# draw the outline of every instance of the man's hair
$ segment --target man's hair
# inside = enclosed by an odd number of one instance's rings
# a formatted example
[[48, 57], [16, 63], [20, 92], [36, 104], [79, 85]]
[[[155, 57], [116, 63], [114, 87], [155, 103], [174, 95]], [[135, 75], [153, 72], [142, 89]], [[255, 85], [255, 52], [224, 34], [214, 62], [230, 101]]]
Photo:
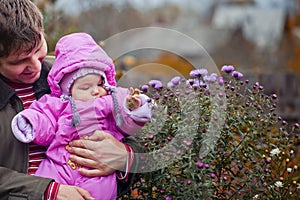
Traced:
[[25, 53], [29, 53], [40, 44], [43, 32], [43, 19], [42, 15], [40, 11], [34, 3], [29, 0], [0, 0], [0, 57], [6, 57], [13, 53], [18, 53], [25, 50]]

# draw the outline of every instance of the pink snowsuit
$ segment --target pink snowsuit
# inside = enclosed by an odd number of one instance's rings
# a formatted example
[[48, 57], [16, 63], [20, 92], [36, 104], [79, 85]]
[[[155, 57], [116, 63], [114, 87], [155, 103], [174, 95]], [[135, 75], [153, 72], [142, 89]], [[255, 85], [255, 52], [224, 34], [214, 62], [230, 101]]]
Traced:
[[[47, 159], [42, 162], [35, 175], [52, 178], [59, 183], [78, 186], [89, 191], [94, 198], [98, 200], [103, 199], [105, 200], [116, 199], [117, 188], [116, 173], [107, 176], [90, 178], [81, 175], [78, 171], [78, 166], [69, 160], [70, 153], [65, 149], [69, 142], [87, 135], [91, 135], [96, 130], [103, 130], [113, 135], [116, 139], [121, 140], [124, 136], [131, 135], [138, 132], [144, 123], [150, 120], [151, 114], [151, 106], [146, 100], [141, 107], [132, 111], [126, 110], [125, 99], [129, 93], [128, 89], [118, 87], [114, 87], [115, 83], [114, 76], [115, 75], [114, 66], [111, 60], [105, 53], [87, 34], [81, 33], [67, 35], [57, 43], [56, 50], [56, 59], [50, 72], [48, 77], [48, 81], [51, 91], [51, 95], [45, 95], [38, 101], [33, 102], [31, 106], [20, 113], [22, 117], [26, 118], [33, 128], [33, 135], [25, 135], [27, 142], [32, 141], [40, 145], [49, 146], [46, 153]], [[104, 96], [84, 102], [75, 100], [75, 105], [81, 121], [79, 125], [75, 127], [71, 126], [71, 121], [74, 114], [70, 101], [63, 98], [58, 98], [62, 95], [59, 83], [64, 75], [85, 66], [91, 66], [105, 72], [109, 85], [115, 89], [115, 93], [119, 108], [123, 121], [121, 126], [116, 126], [116, 110], [112, 95], [108, 95]], [[14, 130], [17, 125], [12, 124]], [[16, 137], [19, 138], [15, 133]]]

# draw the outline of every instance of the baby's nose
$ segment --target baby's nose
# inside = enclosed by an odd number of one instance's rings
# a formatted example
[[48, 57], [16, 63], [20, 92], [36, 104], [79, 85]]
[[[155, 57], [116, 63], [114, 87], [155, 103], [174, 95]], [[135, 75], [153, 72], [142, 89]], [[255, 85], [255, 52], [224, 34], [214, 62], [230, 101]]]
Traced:
[[98, 87], [94, 87], [93, 90], [93, 95], [97, 95], [101, 92], [100, 91]]

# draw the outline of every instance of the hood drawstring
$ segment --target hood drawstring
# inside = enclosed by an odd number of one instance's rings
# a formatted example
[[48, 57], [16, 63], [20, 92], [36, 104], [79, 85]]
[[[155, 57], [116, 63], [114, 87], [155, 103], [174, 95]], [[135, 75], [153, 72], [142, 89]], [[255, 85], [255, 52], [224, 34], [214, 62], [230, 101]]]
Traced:
[[[123, 118], [121, 114], [121, 109], [120, 109], [118, 101], [116, 96], [116, 92], [115, 88], [110, 87], [109, 89], [112, 96], [114, 108], [115, 108], [116, 116], [116, 125], [119, 127], [121, 127], [123, 124], [124, 123]], [[71, 124], [74, 127], [79, 125], [81, 121], [80, 118], [79, 114], [77, 111], [76, 105], [74, 100], [71, 96], [63, 95], [62, 94], [61, 99], [65, 100], [69, 100], [71, 104], [73, 114]]]
[[77, 111], [76, 105], [74, 100], [71, 96], [63, 95], [60, 97], [64, 100], [69, 100], [71, 104], [72, 112], [73, 112], [71, 124], [72, 127], [78, 126], [80, 123], [81, 122], [79, 113]]
[[116, 125], [119, 127], [121, 127], [123, 124], [124, 123], [123, 120], [121, 113], [121, 109], [120, 109], [118, 101], [116, 96], [116, 92], [115, 88], [113, 88], [111, 87], [110, 89], [113, 101], [114, 106], [116, 113]]

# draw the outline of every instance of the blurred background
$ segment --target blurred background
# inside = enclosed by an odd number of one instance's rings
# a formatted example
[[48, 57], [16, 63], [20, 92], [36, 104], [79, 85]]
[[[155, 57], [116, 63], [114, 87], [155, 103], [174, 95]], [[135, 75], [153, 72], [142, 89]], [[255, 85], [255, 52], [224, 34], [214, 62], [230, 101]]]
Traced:
[[[46, 37], [50, 54], [53, 54], [54, 48], [57, 41], [61, 36], [73, 32], [83, 31], [92, 35], [105, 50], [105, 40], [110, 37], [121, 32], [136, 28], [147, 27], [162, 27], [178, 31], [187, 35], [202, 45], [219, 69], [224, 65], [234, 65], [236, 69], [244, 74], [249, 81], [258, 82], [264, 86], [265, 93], [269, 94], [276, 93], [279, 97], [279, 114], [289, 122], [299, 122], [300, 118], [300, 17], [300, 0], [180, 0], [67, 0], [32, 0], [43, 11]], [[170, 67], [186, 77], [190, 70], [194, 68], [189, 60], [199, 60], [201, 56], [183, 42], [174, 40], [174, 45], [182, 46], [181, 53], [182, 57], [167, 51], [155, 49], [147, 49], [129, 52], [115, 59], [118, 79], [127, 71], [144, 64], [157, 63]], [[139, 77], [146, 83], [146, 79], [161, 79], [170, 76], [170, 71], [153, 65], [150, 71], [144, 72], [144, 77]], [[137, 40], [143, 40], [143, 38], [132, 37], [125, 41], [120, 42], [120, 46], [129, 45]], [[138, 37], [155, 37], [155, 40], [166, 40], [164, 36], [146, 34]]]

